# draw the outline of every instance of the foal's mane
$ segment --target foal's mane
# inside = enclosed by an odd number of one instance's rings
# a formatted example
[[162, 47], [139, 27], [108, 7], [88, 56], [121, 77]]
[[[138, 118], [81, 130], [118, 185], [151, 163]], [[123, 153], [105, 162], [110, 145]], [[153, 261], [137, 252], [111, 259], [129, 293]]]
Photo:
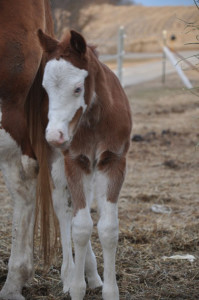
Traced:
[[90, 50], [91, 48], [91, 50], [96, 57], [99, 58], [99, 53], [97, 49], [97, 45], [89, 44], [87, 44], [87, 46]]

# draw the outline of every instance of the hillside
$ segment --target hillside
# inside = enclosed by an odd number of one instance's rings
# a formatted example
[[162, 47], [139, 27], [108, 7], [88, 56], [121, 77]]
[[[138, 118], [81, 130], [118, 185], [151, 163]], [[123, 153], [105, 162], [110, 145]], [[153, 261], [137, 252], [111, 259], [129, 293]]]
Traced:
[[[110, 4], [96, 2], [92, 5], [90, 1], [80, 1], [78, 7], [76, 2], [74, 0], [73, 4], [68, 5], [68, 10], [59, 6], [53, 7], [53, 13], [55, 21], [55, 29], [57, 37], [60, 38], [67, 29], [71, 27], [83, 33], [87, 40], [91, 43], [97, 44], [99, 49], [100, 53], [115, 53], [116, 49], [118, 28], [122, 25], [125, 27], [126, 36], [125, 43], [125, 50], [135, 52], [155, 52], [161, 50], [162, 38], [162, 31], [167, 30], [168, 44], [177, 50], [188, 49], [195, 47], [184, 45], [187, 43], [196, 41], [196, 32], [190, 31], [190, 28], [186, 28], [186, 24], [197, 22], [199, 16], [199, 12], [196, 7], [192, 6], [188, 7], [181, 6], [175, 7], [154, 7], [132, 6], [118, 6]], [[172, 35], [176, 35], [176, 41], [169, 42]]]

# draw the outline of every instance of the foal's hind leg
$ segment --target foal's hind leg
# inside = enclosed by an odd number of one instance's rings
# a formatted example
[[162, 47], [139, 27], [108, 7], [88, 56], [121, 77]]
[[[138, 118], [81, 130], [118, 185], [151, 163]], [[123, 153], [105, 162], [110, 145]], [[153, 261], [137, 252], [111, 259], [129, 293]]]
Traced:
[[[97, 270], [97, 264], [95, 255], [92, 249], [91, 242], [89, 241], [87, 249], [85, 264], [85, 271], [89, 287], [93, 289], [98, 287], [102, 286], [102, 282]], [[87, 180], [85, 180], [85, 196], [90, 209], [93, 200], [94, 184], [94, 180], [93, 176], [89, 176]]]
[[33, 159], [25, 155], [21, 155], [21, 151], [15, 142], [2, 128], [0, 131], [0, 165], [6, 184], [13, 199], [14, 203], [12, 237], [12, 242], [11, 255], [9, 261], [7, 278], [2, 290], [0, 293], [0, 299], [19, 300], [25, 299], [21, 294], [22, 288], [27, 281], [33, 276], [33, 236], [34, 222], [35, 200], [36, 181], [37, 173], [37, 162]]
[[93, 289], [102, 286], [102, 282], [97, 270], [97, 265], [96, 258], [91, 246], [91, 243], [90, 240], [88, 246], [87, 251], [85, 265], [85, 271], [88, 282], [89, 287]]

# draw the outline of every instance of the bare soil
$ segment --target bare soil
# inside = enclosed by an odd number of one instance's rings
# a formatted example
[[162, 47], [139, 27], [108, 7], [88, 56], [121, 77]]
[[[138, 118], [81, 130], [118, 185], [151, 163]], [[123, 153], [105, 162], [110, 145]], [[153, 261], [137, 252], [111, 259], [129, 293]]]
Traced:
[[[186, 299], [195, 300], [199, 299], [199, 162], [199, 151], [196, 146], [199, 141], [199, 97], [184, 89], [176, 74], [169, 75], [164, 86], [159, 79], [132, 87], [126, 89], [132, 108], [134, 124], [128, 162], [128, 171], [119, 202], [120, 234], [117, 255], [117, 279], [120, 291], [121, 300], [147, 300]], [[60, 279], [61, 253], [58, 254], [55, 264], [46, 272], [42, 271], [41, 264], [38, 258], [38, 250], [35, 249], [35, 263], [36, 267], [34, 280], [24, 288], [23, 293], [27, 300], [43, 299], [56, 300], [65, 300], [71, 297], [62, 293], [62, 285]], [[0, 289], [6, 278], [11, 241], [11, 223], [12, 203], [3, 182], [0, 176], [0, 199], [1, 203], [0, 220]], [[98, 262], [98, 269], [102, 277], [103, 267], [102, 253], [96, 231], [97, 213], [94, 205], [92, 212], [95, 225], [92, 238], [93, 246]], [[177, 255], [191, 254], [195, 256], [195, 261], [163, 259], [163, 256]], [[101, 289], [92, 291], [88, 288], [85, 299], [90, 300], [101, 299]], [[194, 86], [198, 86], [198, 73], [191, 71], [186, 71]], [[151, 210], [154, 204], [166, 207], [166, 213], [156, 213]]]

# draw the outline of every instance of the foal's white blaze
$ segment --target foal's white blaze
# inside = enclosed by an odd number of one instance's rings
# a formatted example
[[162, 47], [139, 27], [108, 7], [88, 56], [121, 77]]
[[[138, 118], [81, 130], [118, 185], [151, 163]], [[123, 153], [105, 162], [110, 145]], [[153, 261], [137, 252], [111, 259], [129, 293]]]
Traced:
[[45, 69], [43, 81], [43, 85], [47, 92], [49, 97], [49, 109], [48, 116], [49, 122], [46, 131], [46, 137], [47, 141], [54, 144], [59, 145], [70, 142], [72, 138], [72, 133], [69, 129], [69, 125], [74, 116], [78, 109], [82, 107], [84, 112], [87, 106], [85, 103], [84, 94], [84, 81], [88, 74], [87, 70], [80, 69], [74, 66], [69, 62], [68, 62], [63, 59], [58, 60], [54, 59], [47, 63]]

